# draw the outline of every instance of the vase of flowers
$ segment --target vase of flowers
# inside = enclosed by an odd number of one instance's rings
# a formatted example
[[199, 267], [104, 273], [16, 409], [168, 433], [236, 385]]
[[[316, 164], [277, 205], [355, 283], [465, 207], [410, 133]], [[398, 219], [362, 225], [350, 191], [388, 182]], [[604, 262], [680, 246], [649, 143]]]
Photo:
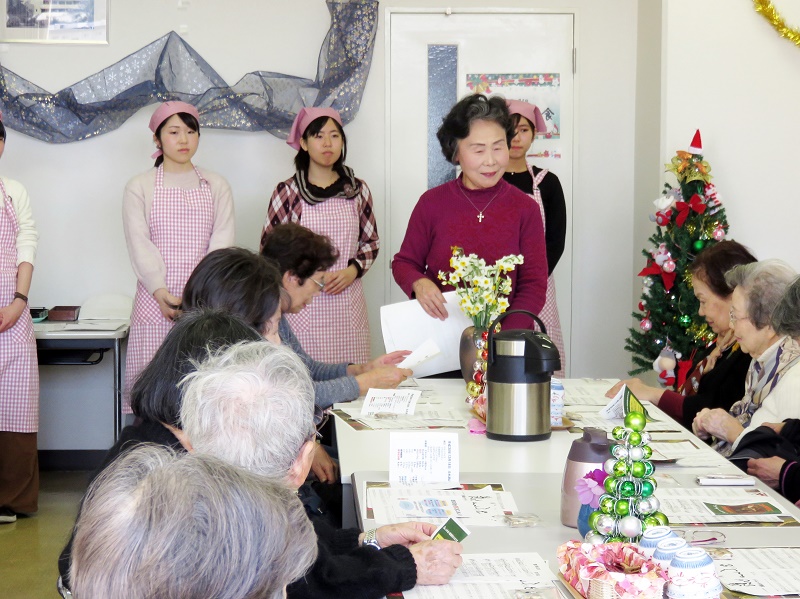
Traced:
[[604, 484], [607, 474], [603, 469], [593, 469], [576, 482], [575, 488], [581, 505], [577, 520], [577, 528], [582, 538], [592, 529], [589, 525], [589, 517], [591, 513], [599, 508], [599, 499], [605, 492]]
[[497, 317], [508, 309], [511, 290], [511, 280], [509, 273], [525, 260], [522, 255], [510, 255], [500, 258], [492, 266], [475, 254], [465, 254], [461, 247], [453, 246], [450, 262], [451, 272], [439, 271], [438, 278], [445, 284], [455, 288], [461, 310], [472, 320], [474, 326], [466, 328], [462, 335], [460, 345], [460, 362], [462, 375], [467, 383], [467, 401], [475, 407], [477, 413], [485, 419], [485, 384], [484, 377], [486, 369], [488, 327]]

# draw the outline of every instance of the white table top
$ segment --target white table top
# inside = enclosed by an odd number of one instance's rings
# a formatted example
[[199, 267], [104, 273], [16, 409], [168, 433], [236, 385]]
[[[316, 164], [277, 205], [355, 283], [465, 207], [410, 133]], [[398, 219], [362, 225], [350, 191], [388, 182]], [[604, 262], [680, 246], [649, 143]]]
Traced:
[[48, 321], [33, 324], [36, 339], [122, 339], [128, 336], [130, 325], [130, 319], [122, 320], [84, 320], [60, 322]]

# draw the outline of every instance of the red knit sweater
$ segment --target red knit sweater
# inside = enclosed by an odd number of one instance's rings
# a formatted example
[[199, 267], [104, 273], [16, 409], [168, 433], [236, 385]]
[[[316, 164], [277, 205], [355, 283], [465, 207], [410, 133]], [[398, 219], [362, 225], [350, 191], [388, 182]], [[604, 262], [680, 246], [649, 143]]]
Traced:
[[[522, 254], [525, 262], [512, 272], [512, 293], [510, 297], [510, 310], [521, 309], [538, 314], [544, 304], [548, 269], [543, 226], [539, 209], [531, 198], [502, 179], [491, 189], [471, 190], [464, 187], [459, 178], [425, 192], [420, 198], [411, 215], [405, 237], [399, 252], [393, 257], [392, 270], [396, 282], [409, 297], [413, 297], [412, 284], [423, 276], [433, 281], [444, 291], [451, 291], [453, 287], [443, 287], [437, 277], [439, 271], [450, 271], [451, 246], [461, 246], [466, 254], [475, 253], [489, 264], [508, 254]], [[507, 328], [532, 328], [531, 319], [523, 315], [513, 315], [503, 322]], [[483, 210], [484, 219], [479, 223], [478, 210]]]

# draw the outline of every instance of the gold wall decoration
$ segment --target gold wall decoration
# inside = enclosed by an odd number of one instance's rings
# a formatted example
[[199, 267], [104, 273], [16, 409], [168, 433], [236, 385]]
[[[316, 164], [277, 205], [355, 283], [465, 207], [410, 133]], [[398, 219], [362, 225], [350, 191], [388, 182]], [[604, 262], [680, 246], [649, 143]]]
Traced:
[[760, 13], [772, 26], [781, 36], [789, 40], [796, 45], [800, 47], [800, 30], [787, 25], [785, 21], [771, 1], [767, 0], [753, 0], [756, 12]]

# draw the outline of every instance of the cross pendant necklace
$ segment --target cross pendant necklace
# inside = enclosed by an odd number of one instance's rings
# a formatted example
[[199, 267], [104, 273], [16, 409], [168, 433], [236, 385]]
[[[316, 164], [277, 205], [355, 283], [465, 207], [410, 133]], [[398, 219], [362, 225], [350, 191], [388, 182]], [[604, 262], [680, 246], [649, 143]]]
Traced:
[[472, 201], [464, 190], [461, 183], [459, 188], [464, 196], [472, 206], [478, 213], [477, 218], [480, 224], [484, 218], [484, 213], [499, 194], [501, 190], [498, 190], [492, 197], [482, 210], [479, 210]]

